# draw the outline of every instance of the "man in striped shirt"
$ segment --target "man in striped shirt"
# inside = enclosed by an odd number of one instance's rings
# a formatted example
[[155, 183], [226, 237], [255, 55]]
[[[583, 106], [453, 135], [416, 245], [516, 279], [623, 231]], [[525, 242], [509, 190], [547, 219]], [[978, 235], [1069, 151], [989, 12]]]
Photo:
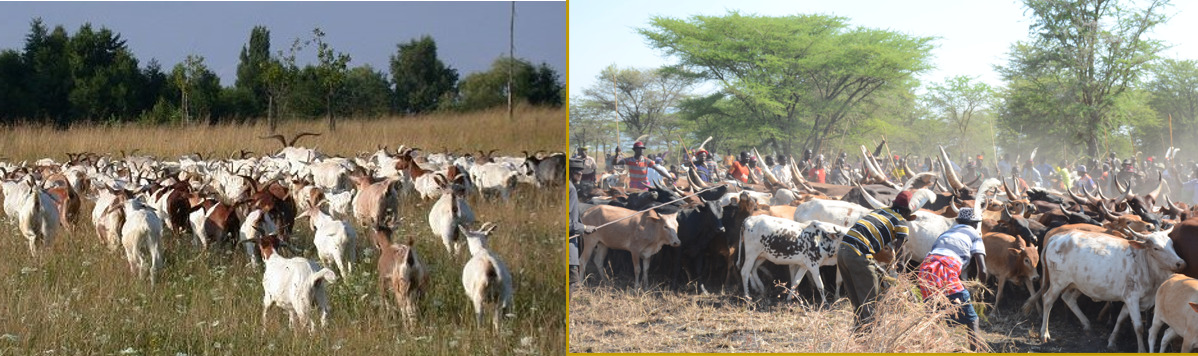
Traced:
[[[911, 191], [903, 191], [896, 196], [890, 208], [878, 209], [863, 217], [853, 225], [843, 238], [837, 254], [837, 265], [856, 315], [855, 326], [859, 328], [871, 321], [874, 308], [873, 304], [882, 291], [881, 278], [886, 274], [886, 270], [879, 262], [886, 263], [894, 257], [893, 252], [900, 247], [907, 237], [909, 231], [908, 220], [911, 213], [910, 201], [912, 196]], [[875, 256], [881, 257], [882, 261], [878, 261]]]
[[648, 170], [653, 168], [664, 177], [669, 177], [672, 179], [676, 178], [663, 167], [643, 155], [645, 147], [644, 143], [640, 141], [636, 141], [633, 146], [634, 157], [622, 158], [619, 147], [615, 148], [615, 155], [610, 163], [611, 166], [622, 164], [627, 166], [629, 177], [629, 187], [637, 189], [650, 189]]

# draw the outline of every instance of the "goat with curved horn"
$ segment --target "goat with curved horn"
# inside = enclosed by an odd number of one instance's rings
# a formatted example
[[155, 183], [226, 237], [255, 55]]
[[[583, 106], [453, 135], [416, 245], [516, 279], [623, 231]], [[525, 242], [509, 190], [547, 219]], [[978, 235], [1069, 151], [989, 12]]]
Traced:
[[943, 146], [939, 146], [941, 164], [943, 168], [943, 172], [951, 188], [955, 191], [960, 191], [964, 186], [961, 182], [959, 177], [952, 166], [948, 156]]
[[289, 145], [284, 136], [280, 134], [274, 134], [276, 135], [264, 136], [258, 137], [258, 139], [276, 139], [279, 141], [283, 148], [289, 147]]
[[297, 141], [301, 138], [307, 136], [319, 136], [322, 134], [306, 132], [302, 132], [294, 136], [288, 143], [287, 141], [287, 146], [294, 146]]

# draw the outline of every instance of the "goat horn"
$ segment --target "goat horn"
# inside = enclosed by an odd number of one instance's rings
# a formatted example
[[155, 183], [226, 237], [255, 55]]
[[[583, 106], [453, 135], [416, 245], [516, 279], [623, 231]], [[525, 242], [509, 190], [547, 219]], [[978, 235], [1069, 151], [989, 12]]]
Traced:
[[280, 134], [276, 134], [274, 135], [258, 137], [260, 139], [269, 139], [273, 138], [278, 140], [284, 149], [285, 148], [289, 146], [289, 145], [284, 136]]
[[293, 137], [291, 141], [287, 143], [287, 146], [293, 146], [297, 142], [299, 138], [301, 138], [305, 136], [319, 136], [322, 134], [306, 132], [302, 132]]

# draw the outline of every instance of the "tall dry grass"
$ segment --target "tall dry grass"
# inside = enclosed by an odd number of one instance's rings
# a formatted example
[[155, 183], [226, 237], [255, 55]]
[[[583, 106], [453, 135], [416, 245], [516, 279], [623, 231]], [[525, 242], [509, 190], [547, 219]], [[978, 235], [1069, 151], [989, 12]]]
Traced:
[[[374, 151], [382, 144], [394, 149], [401, 144], [437, 151], [447, 148], [460, 153], [496, 149], [502, 154], [519, 155], [521, 151], [551, 150], [566, 151], [568, 123], [566, 110], [522, 106], [514, 115], [514, 120], [508, 120], [505, 109], [461, 114], [435, 114], [422, 116], [369, 119], [339, 119], [336, 133], [329, 133], [325, 120], [281, 121], [275, 131], [288, 137], [301, 132], [322, 133], [319, 137], [303, 137], [298, 145], [317, 148], [323, 152], [345, 156]], [[0, 129], [0, 157], [18, 161], [50, 157], [65, 162], [67, 152], [117, 153], [124, 150], [165, 157], [175, 157], [196, 152], [223, 156], [244, 149], [260, 154], [277, 152], [281, 147], [278, 141], [257, 139], [270, 133], [264, 119], [255, 123], [183, 126], [103, 125], [78, 125], [65, 132], [46, 126], [22, 126]]]
[[965, 328], [945, 323], [945, 316], [956, 310], [945, 304], [946, 298], [923, 302], [912, 280], [903, 277], [881, 297], [874, 322], [861, 333], [853, 333], [854, 318], [849, 301], [843, 298], [825, 307], [802, 302], [771, 305], [747, 302], [736, 296], [711, 294], [692, 294], [656, 289], [640, 290], [607, 282], [572, 288], [570, 298], [570, 352], [667, 352], [814, 353], [912, 352], [929, 353], [969, 352]]
[[[122, 254], [102, 247], [87, 217], [93, 204], [85, 202], [80, 226], [59, 236], [48, 254], [39, 260], [30, 257], [13, 223], [0, 222], [0, 250], [7, 251], [0, 261], [0, 354], [284, 355], [451, 354], [562, 354], [566, 349], [566, 280], [564, 189], [519, 187], [509, 203], [480, 201], [476, 195], [469, 200], [479, 220], [499, 223], [490, 244], [512, 270], [515, 306], [499, 333], [492, 332], [487, 322], [478, 328], [459, 279], [467, 256], [450, 257], [428, 227], [427, 216], [432, 203], [419, 201], [414, 194], [403, 201], [397, 241], [414, 235], [417, 252], [431, 268], [431, 288], [419, 305], [420, 323], [406, 328], [395, 310], [383, 310], [376, 287], [375, 259], [366, 230], [356, 226], [361, 259], [350, 278], [343, 278], [330, 286], [332, 311], [329, 326], [311, 335], [289, 329], [284, 311], [272, 307], [263, 323], [261, 271], [247, 266], [244, 254], [221, 249], [206, 253], [191, 245], [191, 237], [166, 234], [165, 267], [155, 288], [131, 276]], [[342, 121], [336, 137], [326, 136], [306, 142], [346, 153], [372, 149], [384, 138], [393, 148], [400, 143], [429, 147], [442, 140], [449, 148], [495, 147], [508, 150], [565, 147], [564, 135], [551, 128], [566, 126], [565, 111], [524, 110], [516, 124], [492, 122], [507, 119], [496, 113], [409, 119]], [[20, 128], [0, 134], [10, 157], [62, 156], [63, 151], [139, 149], [143, 152], [169, 156], [203, 148], [224, 153], [248, 146], [252, 150], [277, 149], [268, 142], [252, 139], [258, 132], [234, 125], [209, 128], [88, 128], [64, 132], [33, 128]], [[306, 220], [299, 221], [296, 236], [307, 257], [315, 259]], [[280, 130], [314, 130], [318, 123], [287, 123]], [[63, 144], [59, 147], [38, 146], [36, 136]], [[102, 142], [110, 135], [117, 145], [107, 149]], [[498, 131], [506, 135], [487, 135], [486, 131]]]

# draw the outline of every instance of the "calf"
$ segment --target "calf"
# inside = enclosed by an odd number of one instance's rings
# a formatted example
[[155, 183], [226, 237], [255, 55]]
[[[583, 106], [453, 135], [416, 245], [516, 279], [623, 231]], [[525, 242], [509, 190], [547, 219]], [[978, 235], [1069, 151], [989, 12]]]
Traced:
[[[414, 243], [410, 234], [407, 244], [392, 243], [390, 238], [392, 231], [389, 227], [378, 226], [371, 235], [376, 247], [381, 251], [378, 260], [378, 285], [380, 298], [384, 298], [389, 288], [393, 294], [396, 304], [406, 321], [410, 323], [415, 321], [417, 312], [416, 303], [426, 290], [429, 279], [428, 268], [420, 261], [414, 248]], [[389, 305], [384, 300], [383, 305]]]
[[1171, 276], [1171, 272], [1180, 270], [1186, 264], [1173, 252], [1172, 241], [1167, 238], [1169, 231], [1143, 235], [1127, 229], [1128, 239], [1097, 232], [1077, 229], [1066, 229], [1046, 238], [1043, 253], [1044, 275], [1040, 291], [1024, 305], [1025, 312], [1035, 300], [1042, 297], [1043, 319], [1041, 333], [1042, 343], [1050, 338], [1048, 323], [1052, 307], [1057, 298], [1063, 296], [1065, 303], [1079, 319], [1086, 331], [1090, 330], [1090, 324], [1077, 305], [1077, 297], [1084, 294], [1096, 301], [1121, 301], [1125, 303], [1108, 341], [1108, 347], [1113, 347], [1120, 325], [1130, 315], [1137, 339], [1138, 351], [1145, 351], [1140, 313], [1154, 304], [1156, 291], [1162, 282]]
[[1148, 352], [1157, 352], [1155, 348], [1158, 334], [1162, 325], [1167, 324], [1168, 329], [1162, 339], [1160, 352], [1164, 352], [1165, 347], [1170, 343], [1171, 339], [1179, 335], [1183, 338], [1180, 352], [1189, 353], [1198, 341], [1198, 307], [1198, 280], [1181, 274], [1175, 274], [1170, 278], [1162, 283], [1156, 292], [1153, 322], [1150, 328], [1148, 337], [1149, 347]]
[[989, 274], [997, 279], [997, 290], [994, 305], [998, 306], [1007, 281], [1024, 284], [1032, 296], [1037, 292], [1032, 282], [1040, 277], [1037, 268], [1039, 261], [1039, 252], [1035, 246], [1030, 246], [1022, 239], [1003, 233], [992, 232], [982, 236], [987, 253], [985, 259]]
[[437, 181], [443, 192], [433, 206], [428, 215], [429, 224], [435, 236], [440, 237], [450, 255], [457, 256], [463, 241], [459, 236], [457, 226], [462, 225], [471, 226], [474, 222], [474, 213], [467, 203], [466, 198], [466, 189], [462, 185], [451, 182], [438, 174]]
[[[606, 278], [606, 274], [602, 267], [607, 248], [612, 248], [629, 251], [632, 256], [635, 284], [639, 286], [648, 282], [648, 269], [651, 257], [665, 245], [679, 247], [677, 213], [663, 215], [651, 210], [596, 230], [594, 233], [584, 235], [579, 275], [584, 277], [587, 266], [591, 261], [592, 253], [595, 253], [595, 262], [599, 269], [600, 275]], [[612, 206], [600, 205], [592, 208], [583, 213], [582, 222], [587, 225], [598, 226], [636, 213], [636, 211]]]
[[834, 265], [836, 250], [847, 228], [835, 224], [818, 221], [802, 223], [771, 216], [759, 215], [746, 218], [741, 229], [741, 248], [744, 258], [741, 263], [741, 276], [746, 298], [750, 298], [748, 289], [750, 282], [757, 284], [760, 290], [764, 291], [764, 287], [753, 273], [760, 264], [767, 260], [780, 265], [791, 265], [791, 289], [796, 288], [806, 274], [811, 274], [814, 282], [820, 294], [822, 302], [826, 302], [822, 278], [819, 273], [819, 267], [830, 262]]
[[458, 226], [466, 238], [469, 249], [472, 256], [463, 269], [462, 281], [465, 292], [472, 302], [475, 311], [477, 323], [482, 323], [485, 312], [491, 312], [494, 330], [499, 331], [501, 317], [513, 307], [512, 279], [509, 271], [502, 259], [488, 248], [488, 238], [495, 228], [496, 224], [484, 223], [478, 231], [468, 231], [464, 226]]
[[273, 305], [288, 311], [290, 327], [295, 328], [297, 324], [308, 326], [310, 332], [315, 330], [315, 324], [308, 318], [313, 306], [320, 309], [320, 323], [323, 328], [327, 323], [329, 307], [326, 285], [337, 281], [336, 273], [302, 257], [285, 258], [276, 253], [277, 248], [285, 244], [274, 234], [262, 234], [241, 242], [257, 242], [266, 267], [263, 277], [262, 285], [264, 290], [263, 301], [262, 322], [265, 327], [267, 310]]
[[315, 233], [313, 239], [321, 263], [331, 266], [336, 266], [339, 276], [347, 279], [352, 273], [353, 264], [357, 259], [356, 247], [357, 234], [346, 221], [336, 220], [320, 209], [319, 203], [302, 212], [299, 217], [309, 217], [309, 226]]

